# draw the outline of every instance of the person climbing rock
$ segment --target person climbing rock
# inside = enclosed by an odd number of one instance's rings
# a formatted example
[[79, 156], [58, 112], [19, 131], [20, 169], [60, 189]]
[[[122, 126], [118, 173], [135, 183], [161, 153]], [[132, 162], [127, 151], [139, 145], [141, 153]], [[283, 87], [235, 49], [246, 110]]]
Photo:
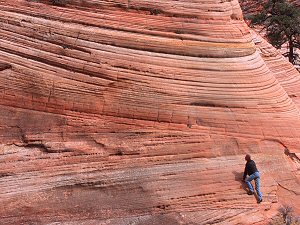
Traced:
[[[255, 180], [255, 187], [257, 195], [258, 196], [257, 203], [261, 203], [262, 201], [262, 194], [260, 190], [260, 175], [255, 163], [251, 158], [251, 157], [248, 153], [245, 157], [245, 159], [247, 162], [245, 166], [244, 174], [243, 177], [243, 181], [246, 182], [247, 185], [249, 189], [248, 194], [248, 195], [252, 195], [254, 194], [254, 190], [252, 185], [250, 181]], [[247, 174], [249, 176], [246, 178]]]

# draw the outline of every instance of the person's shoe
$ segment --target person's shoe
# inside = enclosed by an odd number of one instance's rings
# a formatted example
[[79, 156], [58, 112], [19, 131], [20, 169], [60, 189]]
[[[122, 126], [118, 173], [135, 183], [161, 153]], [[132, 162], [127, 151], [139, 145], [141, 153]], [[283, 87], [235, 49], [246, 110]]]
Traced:
[[257, 200], [257, 202], [259, 205], [262, 201], [262, 199], [258, 199], [260, 200]]
[[248, 191], [247, 194], [249, 195], [253, 195], [255, 193], [251, 191]]

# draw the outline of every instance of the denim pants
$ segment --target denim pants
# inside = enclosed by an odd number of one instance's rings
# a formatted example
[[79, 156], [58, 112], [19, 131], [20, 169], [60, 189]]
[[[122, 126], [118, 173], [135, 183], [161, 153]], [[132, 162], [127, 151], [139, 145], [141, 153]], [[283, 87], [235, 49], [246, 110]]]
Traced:
[[260, 176], [259, 172], [256, 172], [250, 175], [250, 176], [245, 179], [247, 180], [245, 180], [248, 187], [251, 192], [254, 192], [253, 187], [251, 183], [251, 182], [254, 178], [255, 182], [255, 186], [259, 201], [260, 200], [262, 199], [262, 194], [260, 190]]

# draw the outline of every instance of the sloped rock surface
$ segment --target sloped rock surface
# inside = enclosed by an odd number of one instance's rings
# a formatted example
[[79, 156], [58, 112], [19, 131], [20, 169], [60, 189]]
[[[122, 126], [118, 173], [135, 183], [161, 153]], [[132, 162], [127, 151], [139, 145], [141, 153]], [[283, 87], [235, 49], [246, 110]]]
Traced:
[[299, 91], [300, 83], [300, 78], [299, 73], [292, 64], [287, 61], [282, 55], [280, 51], [276, 49], [259, 35], [254, 31], [252, 31], [255, 43], [259, 49], [261, 55], [269, 68], [274, 75], [280, 83], [294, 103], [296, 103], [299, 109], [299, 99], [300, 95]]
[[[276, 212], [278, 205], [299, 197], [299, 140], [300, 123], [298, 94], [299, 74], [277, 55], [266, 44], [253, 41], [254, 35], [243, 21], [238, 1], [143, 1], [139, 0], [123, 1], [70, 1], [63, 7], [50, 5], [47, 1], [1, 0], [0, 5], [0, 164], [0, 224], [149, 224], [241, 224], [266, 223]], [[247, 151], [251, 153], [262, 174], [262, 189], [264, 202], [258, 206], [254, 197], [246, 195], [245, 187], [241, 180], [244, 167], [244, 155]], [[296, 212], [300, 212], [299, 200], [291, 201]]]

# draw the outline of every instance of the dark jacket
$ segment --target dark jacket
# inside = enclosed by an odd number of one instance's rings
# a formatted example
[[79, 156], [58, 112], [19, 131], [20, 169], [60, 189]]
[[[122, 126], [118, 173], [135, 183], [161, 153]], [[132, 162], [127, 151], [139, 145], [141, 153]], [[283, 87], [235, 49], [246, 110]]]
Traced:
[[243, 179], [245, 179], [248, 174], [249, 176], [256, 172], [258, 172], [258, 170], [257, 170], [255, 162], [252, 160], [251, 160], [247, 162], [245, 166], [244, 174]]

